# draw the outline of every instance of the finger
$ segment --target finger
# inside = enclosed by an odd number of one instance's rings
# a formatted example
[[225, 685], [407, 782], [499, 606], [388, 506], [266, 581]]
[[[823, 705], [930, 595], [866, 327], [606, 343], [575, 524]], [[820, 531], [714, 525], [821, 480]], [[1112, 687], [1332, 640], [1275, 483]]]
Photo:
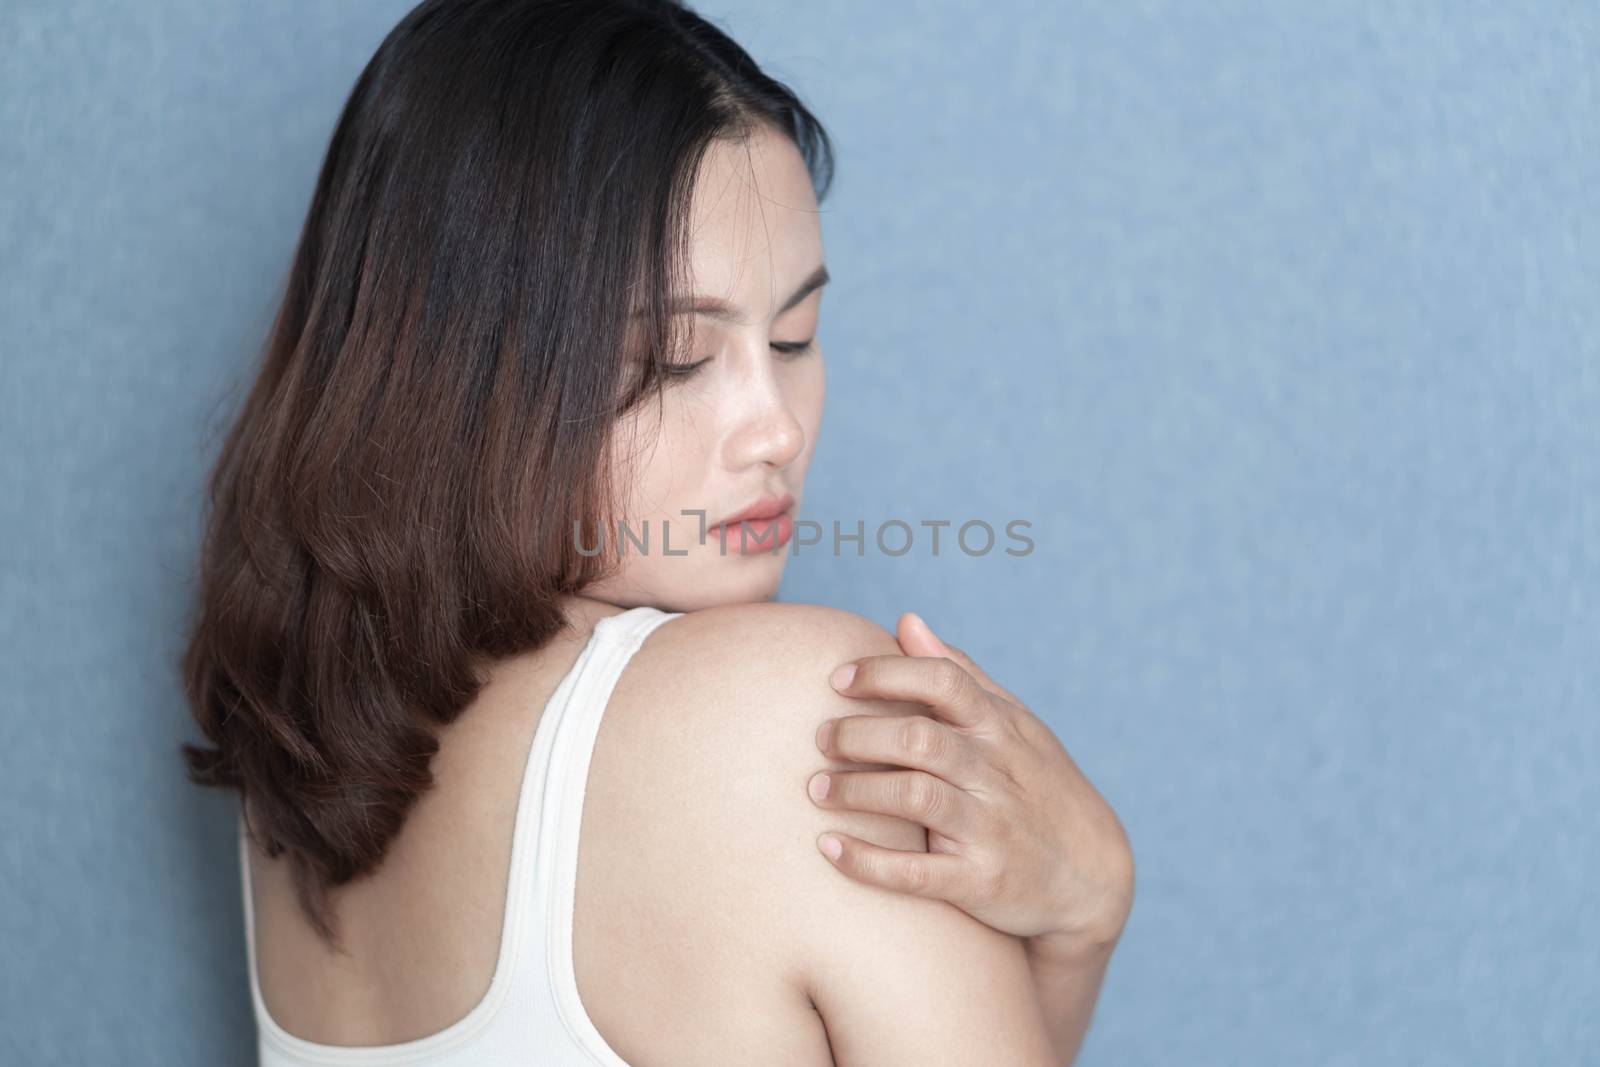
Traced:
[[958, 727], [974, 727], [989, 721], [995, 712], [989, 703], [994, 697], [983, 689], [968, 671], [947, 657], [932, 658], [889, 655], [865, 657], [854, 661], [855, 671], [843, 686], [836, 686], [839, 692], [852, 697], [872, 697], [921, 703], [929, 707], [936, 717]]
[[897, 628], [898, 641], [908, 656], [945, 656], [952, 659], [974, 676], [982, 687], [1012, 703], [1023, 704], [1016, 696], [993, 680], [966, 652], [935, 635], [927, 622], [914, 612], [907, 612], [902, 615]]
[[[831, 831], [819, 837], [818, 846], [837, 868], [856, 881], [908, 894], [945, 900], [958, 905], [965, 897], [967, 861], [955, 855], [888, 849], [836, 831]], [[830, 855], [829, 841], [839, 842], [838, 856]]]
[[941, 639], [934, 635], [930, 627], [914, 612], [904, 612], [897, 621], [896, 637], [903, 651], [909, 656], [937, 657], [947, 655], [948, 651]]
[[965, 840], [971, 827], [970, 810], [973, 801], [971, 795], [938, 777], [919, 771], [834, 771], [813, 774], [808, 785], [808, 792], [814, 803], [823, 808], [867, 812], [902, 817], [954, 840]]
[[829, 757], [854, 763], [877, 764], [921, 770], [937, 776], [960, 788], [970, 789], [981, 785], [981, 756], [973, 740], [925, 714], [894, 717], [875, 715], [847, 716], [825, 722], [817, 733], [818, 748]]

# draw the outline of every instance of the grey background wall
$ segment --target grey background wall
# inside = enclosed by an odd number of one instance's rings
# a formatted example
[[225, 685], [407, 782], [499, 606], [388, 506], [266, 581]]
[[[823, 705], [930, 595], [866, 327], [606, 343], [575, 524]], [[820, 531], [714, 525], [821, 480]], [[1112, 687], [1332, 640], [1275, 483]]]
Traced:
[[[823, 305], [831, 400], [806, 504], [815, 517], [1031, 521], [1031, 556], [910, 553], [793, 559], [782, 596], [849, 607], [883, 623], [917, 609], [1034, 704], [1123, 816], [1139, 857], [1138, 899], [1081, 1063], [1570, 1064], [1600, 1058], [1600, 844], [1600, 11], [1578, 3], [973, 2], [787, 4], [707, 0], [702, 7], [805, 96], [839, 139], [842, 169], [823, 224], [834, 282]], [[252, 1052], [230, 800], [184, 784], [175, 747], [191, 735], [175, 677], [205, 464], [262, 335], [334, 116], [361, 65], [409, 3], [7, 2], [0, 9], [0, 806], [0, 1060], [12, 1063], [244, 1063]]]

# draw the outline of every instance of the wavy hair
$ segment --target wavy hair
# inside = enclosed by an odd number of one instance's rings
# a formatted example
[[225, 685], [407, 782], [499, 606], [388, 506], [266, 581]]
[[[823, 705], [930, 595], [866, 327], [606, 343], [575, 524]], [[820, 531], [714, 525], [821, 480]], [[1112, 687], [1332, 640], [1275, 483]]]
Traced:
[[797, 98], [717, 27], [673, 0], [424, 0], [391, 30], [357, 79], [331, 137], [257, 373], [225, 438], [207, 487], [193, 618], [181, 664], [186, 699], [209, 746], [181, 746], [191, 782], [240, 790], [248, 834], [272, 857], [287, 852], [300, 905], [325, 943], [340, 948], [329, 891], [376, 869], [416, 800], [431, 786], [438, 728], [453, 721], [485, 685], [487, 663], [544, 646], [565, 624], [558, 598], [579, 592], [619, 563], [613, 551], [584, 556], [573, 543], [574, 523], [609, 529], [621, 486], [606, 460], [618, 417], [659, 390], [678, 340], [668, 308], [685, 273], [689, 199], [704, 152], [716, 139], [740, 140], [765, 122], [798, 146], [820, 200], [833, 180], [833, 151], [826, 131]]

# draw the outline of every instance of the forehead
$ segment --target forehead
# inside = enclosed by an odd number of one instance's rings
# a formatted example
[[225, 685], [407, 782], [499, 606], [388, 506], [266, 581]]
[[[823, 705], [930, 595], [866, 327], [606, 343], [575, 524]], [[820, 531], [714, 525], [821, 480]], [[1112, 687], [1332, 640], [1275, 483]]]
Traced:
[[689, 261], [692, 274], [689, 293], [720, 298], [758, 317], [770, 317], [778, 304], [824, 260], [818, 209], [809, 174], [797, 147], [780, 132], [764, 124], [747, 138], [733, 141], [717, 140], [708, 148], [696, 179], [691, 206]]

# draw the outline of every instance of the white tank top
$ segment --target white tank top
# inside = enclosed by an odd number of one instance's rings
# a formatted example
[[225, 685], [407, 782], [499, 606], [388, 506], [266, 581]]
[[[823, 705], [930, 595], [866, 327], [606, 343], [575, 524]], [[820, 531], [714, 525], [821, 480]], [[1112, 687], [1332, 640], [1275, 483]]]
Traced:
[[281, 1029], [266, 1011], [257, 973], [247, 838], [241, 810], [239, 822], [239, 846], [250, 983], [261, 1067], [400, 1064], [448, 1067], [511, 1064], [557, 1067], [629, 1067], [602, 1037], [581, 1002], [575, 978], [572, 937], [579, 834], [588, 769], [602, 714], [622, 669], [650, 632], [677, 614], [642, 605], [599, 620], [582, 651], [549, 700], [534, 735], [519, 794], [497, 964], [487, 993], [466, 1015], [444, 1029], [420, 1039], [379, 1046], [335, 1046], [306, 1041]]

